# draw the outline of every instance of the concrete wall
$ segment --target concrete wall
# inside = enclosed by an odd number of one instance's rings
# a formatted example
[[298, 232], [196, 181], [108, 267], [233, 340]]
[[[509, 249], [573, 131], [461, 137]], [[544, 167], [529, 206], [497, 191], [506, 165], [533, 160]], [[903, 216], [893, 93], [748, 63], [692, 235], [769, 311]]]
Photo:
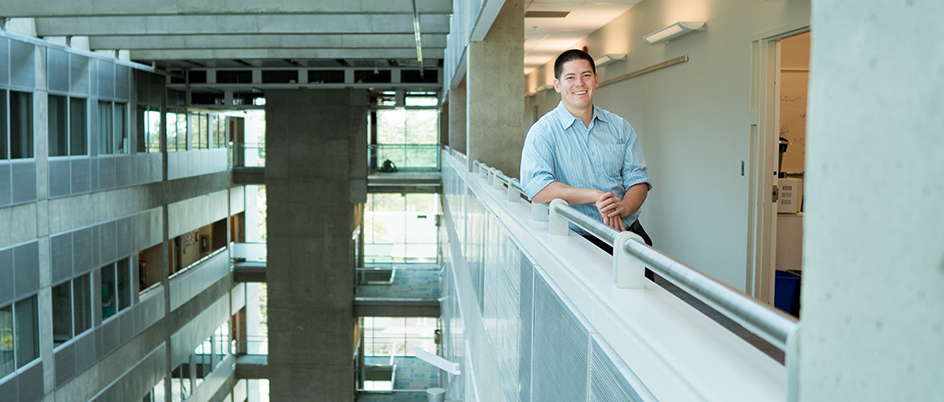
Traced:
[[[572, 48], [588, 47], [591, 56], [598, 57], [607, 53], [627, 53], [627, 60], [615, 62], [598, 71], [601, 82], [684, 55], [691, 57], [689, 62], [599, 88], [594, 103], [627, 119], [636, 131], [646, 157], [653, 188], [642, 210], [641, 220], [657, 248], [743, 291], [747, 282], [749, 173], [741, 174], [741, 163], [751, 161], [751, 125], [756, 123], [756, 114], [751, 113], [752, 41], [775, 32], [785, 32], [808, 24], [810, 9], [807, 1], [697, 0], [643, 1]], [[657, 46], [648, 46], [641, 37], [678, 21], [707, 21], [707, 29]], [[536, 86], [553, 82], [553, 65], [552, 61], [526, 77], [528, 93], [535, 91]], [[556, 105], [553, 93], [538, 94], [533, 98], [542, 115]]]
[[944, 118], [939, 110], [944, 101], [944, 55], [939, 48], [944, 29], [936, 19], [944, 13], [942, 2], [813, 0], [813, 37], [810, 80], [806, 196], [807, 201], [803, 288], [803, 326], [800, 339], [800, 401], [830, 401], [939, 400], [944, 392], [944, 314], [940, 313], [944, 300], [944, 213]]

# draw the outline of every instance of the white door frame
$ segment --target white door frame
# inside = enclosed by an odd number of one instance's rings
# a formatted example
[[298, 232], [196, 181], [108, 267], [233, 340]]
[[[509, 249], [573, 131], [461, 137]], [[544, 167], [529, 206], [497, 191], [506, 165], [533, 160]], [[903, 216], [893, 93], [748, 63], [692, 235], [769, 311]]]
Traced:
[[773, 188], [777, 184], [779, 135], [780, 51], [780, 40], [810, 30], [809, 20], [791, 24], [753, 36], [751, 43], [751, 88], [750, 163], [748, 223], [748, 247], [746, 292], [755, 298], [773, 305], [776, 255], [776, 223], [777, 209], [773, 199]]

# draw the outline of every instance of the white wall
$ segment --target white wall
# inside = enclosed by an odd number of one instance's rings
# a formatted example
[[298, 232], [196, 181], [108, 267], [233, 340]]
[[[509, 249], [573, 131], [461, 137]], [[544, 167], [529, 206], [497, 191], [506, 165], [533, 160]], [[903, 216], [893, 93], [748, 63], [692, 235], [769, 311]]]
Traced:
[[[573, 47], [588, 46], [591, 56], [598, 57], [606, 53], [627, 53], [628, 57], [599, 70], [601, 82], [684, 55], [689, 55], [689, 62], [599, 88], [594, 104], [623, 116], [632, 124], [640, 138], [654, 186], [644, 206], [641, 219], [657, 248], [743, 291], [747, 282], [749, 171], [741, 176], [741, 161], [750, 166], [751, 125], [757, 121], [751, 111], [751, 41], [778, 30], [785, 31], [808, 24], [810, 9], [808, 1], [704, 0], [651, 0], [643, 2]], [[707, 29], [661, 45], [648, 46], [641, 37], [677, 21], [706, 21]], [[553, 80], [553, 61], [526, 77], [527, 91]], [[539, 101], [542, 115], [550, 106], [547, 101]]]
[[803, 311], [800, 344], [800, 401], [940, 401], [944, 392], [944, 200], [944, 91], [944, 56], [940, 42], [944, 29], [938, 20], [944, 13], [944, 1], [815, 0], [809, 98], [806, 230], [804, 242]]

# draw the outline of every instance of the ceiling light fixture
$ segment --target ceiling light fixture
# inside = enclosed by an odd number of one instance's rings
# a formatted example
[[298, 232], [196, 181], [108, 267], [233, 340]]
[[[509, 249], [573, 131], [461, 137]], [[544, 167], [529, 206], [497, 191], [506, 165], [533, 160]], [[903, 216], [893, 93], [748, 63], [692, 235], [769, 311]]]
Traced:
[[650, 45], [654, 45], [663, 43], [689, 33], [702, 30], [705, 28], [705, 22], [680, 21], [647, 35], [643, 39]]
[[594, 60], [595, 67], [602, 67], [607, 65], [618, 60], [622, 60], [626, 58], [627, 54], [606, 54]]

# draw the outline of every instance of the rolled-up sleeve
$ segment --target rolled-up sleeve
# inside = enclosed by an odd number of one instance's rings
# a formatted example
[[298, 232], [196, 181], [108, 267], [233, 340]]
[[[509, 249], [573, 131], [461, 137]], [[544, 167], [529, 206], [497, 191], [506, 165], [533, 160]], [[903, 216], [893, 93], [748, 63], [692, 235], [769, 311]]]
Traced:
[[647, 175], [648, 170], [642, 150], [634, 129], [629, 123], [624, 121], [624, 132], [629, 135], [629, 146], [628, 150], [625, 154], [622, 172], [623, 185], [626, 190], [635, 185], [645, 182], [651, 191], [652, 185]]
[[546, 129], [540, 122], [533, 125], [529, 131], [523, 147], [520, 167], [521, 183], [526, 195], [530, 199], [547, 186], [556, 180], [553, 148]]

